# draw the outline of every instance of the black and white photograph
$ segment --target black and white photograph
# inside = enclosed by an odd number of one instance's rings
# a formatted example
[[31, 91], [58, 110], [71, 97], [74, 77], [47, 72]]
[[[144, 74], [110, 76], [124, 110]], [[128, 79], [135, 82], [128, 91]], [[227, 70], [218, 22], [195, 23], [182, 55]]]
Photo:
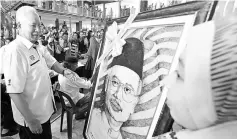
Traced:
[[7, 139], [224, 139], [237, 139], [237, 13], [237, 0], [0, 0], [1, 12], [1, 44], [0, 48], [1, 104], [1, 139]]

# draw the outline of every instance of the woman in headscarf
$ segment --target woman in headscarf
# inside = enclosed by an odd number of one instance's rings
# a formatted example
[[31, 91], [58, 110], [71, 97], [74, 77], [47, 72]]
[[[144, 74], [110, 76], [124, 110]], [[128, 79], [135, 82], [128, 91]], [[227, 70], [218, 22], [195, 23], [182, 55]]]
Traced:
[[237, 15], [218, 21], [211, 21], [194, 27], [191, 33], [192, 35], [188, 42], [187, 48], [179, 60], [179, 66], [176, 72], [170, 74], [163, 82], [166, 87], [170, 88], [168, 93], [167, 102], [172, 116], [176, 122], [185, 128], [186, 130], [168, 133], [154, 138], [157, 139], [232, 139], [237, 139], [237, 60]]

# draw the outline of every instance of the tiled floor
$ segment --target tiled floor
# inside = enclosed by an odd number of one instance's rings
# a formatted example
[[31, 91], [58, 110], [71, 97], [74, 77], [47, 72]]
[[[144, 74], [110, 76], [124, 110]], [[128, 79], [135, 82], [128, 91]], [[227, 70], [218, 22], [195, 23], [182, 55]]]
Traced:
[[[67, 127], [66, 112], [64, 116], [63, 127], [63, 132], [60, 132], [60, 129], [61, 117], [60, 117], [51, 124], [53, 139], [68, 139], [67, 134]], [[74, 119], [73, 122], [73, 126], [72, 139], [84, 139], [83, 136], [83, 131], [85, 120], [76, 120], [73, 118]], [[177, 123], [174, 123], [173, 128], [174, 131], [178, 131], [182, 129]], [[5, 137], [1, 139], [19, 139], [19, 135], [17, 135], [10, 137]]]
[[[63, 128], [63, 132], [60, 132], [60, 127], [61, 119], [60, 117], [55, 121], [51, 124], [53, 139], [68, 139], [67, 134], [67, 125], [66, 114], [64, 115]], [[83, 139], [83, 132], [84, 124], [85, 120], [76, 120], [73, 118], [74, 119], [73, 122], [73, 126], [72, 139]], [[19, 139], [19, 135], [17, 133], [17, 135], [10, 137], [4, 137], [1, 139]]]

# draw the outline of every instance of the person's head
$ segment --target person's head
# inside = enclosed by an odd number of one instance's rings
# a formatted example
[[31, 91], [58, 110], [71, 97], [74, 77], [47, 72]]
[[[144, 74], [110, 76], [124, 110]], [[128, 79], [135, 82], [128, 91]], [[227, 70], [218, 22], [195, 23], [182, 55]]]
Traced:
[[45, 27], [43, 27], [42, 33], [45, 34], [49, 33], [48, 32], [47, 28]]
[[134, 114], [134, 109], [137, 104], [139, 100], [141, 91], [142, 83], [143, 57], [144, 57], [143, 44], [141, 41], [135, 38], [128, 38], [127, 40], [126, 38], [126, 43], [123, 47], [123, 49], [122, 54], [114, 58], [112, 62], [109, 66], [109, 72], [106, 78], [105, 87], [106, 96], [105, 101], [106, 108], [111, 117], [116, 121], [121, 123], [127, 121], [129, 117], [133, 112]]
[[25, 38], [31, 42], [33, 43], [37, 41], [39, 38], [40, 32], [41, 34], [40, 27], [40, 22], [39, 15], [37, 13], [36, 9], [32, 7], [28, 6], [24, 6], [20, 8], [16, 11], [16, 18], [17, 28], [20, 36], [24, 37]]
[[57, 28], [53, 26], [52, 28], [51, 26], [51, 29], [52, 33], [56, 33], [57, 32]]
[[41, 35], [40, 34], [39, 40], [44, 41], [45, 40], [45, 36]]
[[100, 32], [103, 36], [104, 30], [105, 29], [102, 29], [101, 28]]
[[63, 61], [63, 66], [66, 68], [71, 69], [69, 70], [75, 71], [78, 67], [78, 59], [74, 57], [66, 57], [64, 63]]
[[[234, 16], [226, 17], [219, 21], [218, 20], [210, 24], [206, 23], [196, 26], [191, 30], [189, 40], [187, 43], [187, 47], [179, 59], [179, 65], [176, 72], [174, 72], [165, 78], [163, 82], [169, 89], [167, 96], [167, 105], [169, 106], [171, 115], [177, 123], [188, 129], [198, 129], [207, 127], [215, 124], [230, 121], [231, 117], [237, 116], [237, 108], [233, 106], [237, 103], [225, 102], [230, 98], [229, 100], [234, 100], [233, 96], [237, 94], [234, 90], [233, 86], [237, 86], [237, 78], [233, 78], [233, 69], [236, 69], [237, 65], [233, 58], [237, 52], [237, 45], [232, 45], [237, 43], [236, 33], [237, 23], [237, 15]], [[225, 105], [216, 105], [219, 104], [228, 104], [228, 108], [232, 107], [233, 109], [226, 109]], [[199, 36], [206, 32], [211, 32], [208, 34], [203, 36]], [[233, 87], [228, 87], [227, 83]], [[202, 51], [206, 53], [197, 53]], [[229, 27], [224, 29], [222, 28], [228, 26]], [[211, 29], [215, 27], [215, 31]], [[224, 47], [226, 49], [218, 49]], [[218, 54], [223, 52], [223, 55]], [[232, 93], [226, 93], [228, 92], [234, 92]]]
[[101, 37], [100, 32], [101, 31], [97, 31], [95, 35], [94, 36], [98, 38], [101, 38], [100, 35]]
[[51, 36], [48, 40], [48, 45], [52, 47], [54, 44], [54, 38], [52, 37]]
[[66, 32], [65, 31], [62, 35], [62, 39], [66, 41], [68, 40], [68, 33]]
[[92, 31], [90, 29], [87, 34], [87, 38], [90, 39], [92, 36]]
[[79, 37], [84, 37], [84, 34], [81, 30], [79, 34], [81, 36]]
[[57, 32], [55, 36], [53, 36], [54, 40], [58, 42], [60, 38], [59, 39], [59, 34]]
[[64, 25], [62, 25], [62, 30], [60, 31], [64, 32], [67, 32], [67, 27], [64, 23]]
[[77, 32], [74, 32], [73, 35], [73, 40], [75, 40], [79, 39], [79, 36]]

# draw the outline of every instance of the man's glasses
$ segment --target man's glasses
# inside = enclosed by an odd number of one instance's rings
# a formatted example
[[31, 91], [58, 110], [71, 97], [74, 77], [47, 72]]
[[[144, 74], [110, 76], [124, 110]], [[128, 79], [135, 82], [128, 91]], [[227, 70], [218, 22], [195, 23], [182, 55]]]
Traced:
[[109, 83], [108, 85], [109, 89], [115, 93], [119, 93], [119, 91], [121, 91], [123, 100], [129, 103], [130, 103], [136, 99], [138, 97], [137, 92], [136, 93], [132, 86], [128, 84], [124, 84], [120, 82], [120, 80], [116, 77], [111, 77], [113, 78], [109, 78]]

